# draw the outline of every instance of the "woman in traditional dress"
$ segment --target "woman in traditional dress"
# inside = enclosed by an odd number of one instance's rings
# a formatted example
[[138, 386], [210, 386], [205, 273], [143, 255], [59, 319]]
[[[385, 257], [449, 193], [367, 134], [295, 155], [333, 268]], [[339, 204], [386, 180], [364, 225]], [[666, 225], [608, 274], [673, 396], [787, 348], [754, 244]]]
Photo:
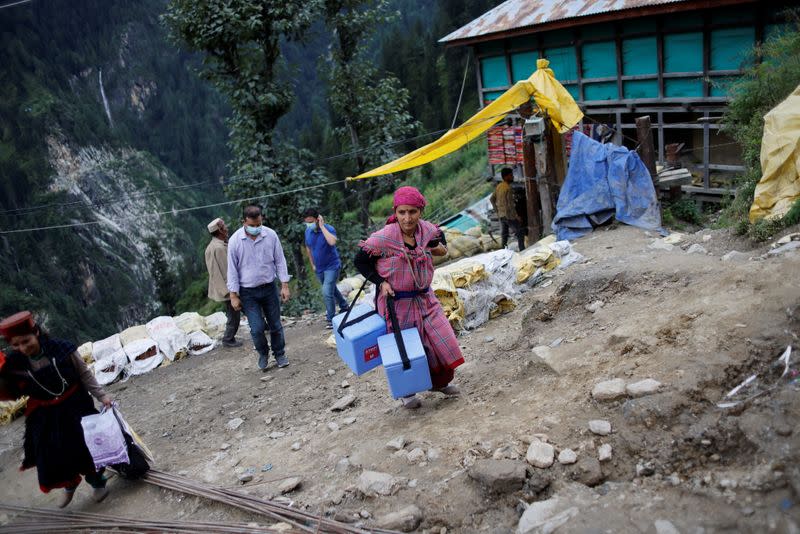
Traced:
[[36, 325], [30, 312], [16, 313], [0, 322], [0, 333], [13, 350], [7, 356], [0, 352], [0, 399], [15, 399], [25, 395], [29, 397], [25, 413], [24, 457], [21, 470], [36, 466], [41, 491], [47, 493], [54, 488], [63, 488], [64, 492], [58, 504], [63, 508], [71, 501], [83, 475], [93, 488], [93, 497], [96, 502], [102, 501], [108, 494], [102, 469], [96, 472], [92, 457], [85, 443], [81, 422], [83, 416], [98, 413], [89, 394], [109, 408], [113, 400], [97, 382], [93, 374], [77, 352], [76, 346], [69, 342], [51, 338]]
[[[442, 256], [448, 253], [443, 232], [435, 225], [421, 218], [427, 202], [423, 195], [414, 187], [406, 186], [395, 191], [393, 202], [394, 212], [382, 230], [374, 233], [365, 241], [361, 242], [355, 261], [357, 270], [378, 288], [377, 308], [382, 317], [387, 317], [386, 300], [389, 295], [394, 297], [397, 318], [401, 329], [417, 327], [427, 356], [434, 391], [450, 396], [459, 394], [458, 388], [450, 383], [454, 377], [454, 369], [464, 362], [455, 334], [439, 302], [430, 287], [434, 272], [432, 255]], [[419, 408], [421, 404], [415, 394], [401, 399], [404, 407], [411, 409]], [[390, 323], [387, 328], [392, 331]]]

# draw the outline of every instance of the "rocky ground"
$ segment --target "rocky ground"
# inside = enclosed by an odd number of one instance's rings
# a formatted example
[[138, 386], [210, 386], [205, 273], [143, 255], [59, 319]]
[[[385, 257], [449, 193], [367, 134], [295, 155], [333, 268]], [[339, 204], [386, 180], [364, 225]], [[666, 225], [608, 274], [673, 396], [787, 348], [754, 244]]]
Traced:
[[[284, 500], [346, 522], [418, 532], [684, 532], [800, 532], [800, 469], [798, 465], [800, 386], [794, 381], [800, 355], [791, 360], [790, 370], [775, 362], [800, 332], [800, 252], [768, 255], [768, 247], [754, 248], [722, 230], [702, 230], [669, 247], [654, 236], [630, 227], [613, 226], [576, 241], [575, 248], [588, 258], [522, 296], [516, 310], [460, 337], [467, 362], [456, 373], [463, 395], [457, 399], [426, 392], [421, 410], [407, 411], [389, 397], [382, 369], [355, 378], [324, 342], [328, 334], [319, 318], [302, 319], [286, 329], [291, 366], [259, 373], [249, 339], [244, 350], [218, 349], [109, 387], [125, 415], [157, 454], [158, 468], [215, 485]], [[91, 503], [87, 486], [80, 487], [72, 509], [148, 518], [261, 521], [265, 519], [141, 483], [112, 479], [110, 497], [100, 505]], [[52, 508], [57, 496], [38, 493], [34, 472], [18, 473], [23, 421], [0, 428], [0, 501]], [[728, 409], [717, 406], [729, 390], [754, 373], [759, 377], [731, 399], [744, 401]]]

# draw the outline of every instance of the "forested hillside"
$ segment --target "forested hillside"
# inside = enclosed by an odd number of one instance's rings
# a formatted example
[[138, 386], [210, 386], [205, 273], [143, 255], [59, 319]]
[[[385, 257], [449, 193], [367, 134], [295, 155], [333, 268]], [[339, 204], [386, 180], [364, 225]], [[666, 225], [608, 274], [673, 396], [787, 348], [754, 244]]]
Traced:
[[[54, 0], [24, 4], [0, 11], [0, 245], [5, 260], [0, 263], [0, 314], [26, 307], [39, 313], [53, 332], [77, 339], [99, 338], [164, 311], [172, 311], [183, 293], [182, 308], [204, 305], [202, 249], [208, 240], [203, 224], [213, 216], [236, 213], [236, 206], [172, 214], [172, 210], [225, 201], [221, 179], [231, 187], [229, 104], [202, 75], [202, 56], [188, 51], [171, 37], [161, 18], [168, 4], [167, 0], [145, 0], [133, 3], [117, 0]], [[400, 141], [375, 153], [386, 157], [412, 149], [433, 138], [429, 136], [406, 142], [401, 141], [451, 126], [468, 57], [463, 49], [445, 50], [436, 40], [491, 7], [492, 1], [450, 1], [394, 0], [385, 3], [388, 18], [370, 28], [365, 59], [377, 76], [394, 75], [408, 92], [408, 114], [416, 122], [409, 134], [389, 136]], [[335, 35], [321, 13], [300, 39], [281, 42], [278, 76], [293, 87], [293, 107], [280, 120], [274, 134], [280, 142], [293, 142], [320, 179], [336, 180], [353, 174], [359, 168], [351, 137], [342, 133], [343, 117], [331, 108], [330, 81]], [[350, 190], [340, 187], [324, 190], [318, 202], [341, 222], [357, 221], [359, 215]], [[470, 62], [460, 116], [473, 112], [477, 104]], [[373, 196], [394, 186], [390, 178], [369, 185]], [[297, 233], [288, 221], [277, 230], [290, 237]], [[164, 257], [167, 267], [153, 267], [154, 260]], [[359, 96], [361, 103], [373, 97], [368, 91]], [[359, 228], [353, 224], [351, 240], [358, 238]], [[184, 294], [193, 281], [191, 297]], [[68, 227], [20, 231], [51, 226]]]
[[[115, 0], [53, 0], [0, 10], [0, 175], [0, 229], [5, 232], [43, 226], [94, 223], [85, 226], [0, 235], [4, 261], [0, 262], [0, 313], [5, 314], [27, 307], [46, 317], [46, 326], [59, 334], [77, 339], [101, 336], [149, 317], [159, 309], [148, 254], [155, 248], [163, 249], [174, 274], [196, 272], [195, 258], [208, 212], [190, 212], [180, 217], [149, 214], [223, 199], [217, 180], [224, 172], [227, 155], [224, 101], [193, 72], [197, 60], [169, 45], [158, 19], [165, 2], [154, 0], [132, 3]], [[184, 189], [185, 183], [207, 182], [204, 186]]]

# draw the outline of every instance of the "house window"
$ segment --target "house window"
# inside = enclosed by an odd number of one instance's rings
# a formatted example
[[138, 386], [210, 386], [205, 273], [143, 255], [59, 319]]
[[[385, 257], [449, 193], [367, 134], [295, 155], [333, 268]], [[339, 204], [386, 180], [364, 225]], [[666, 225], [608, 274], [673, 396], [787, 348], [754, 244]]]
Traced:
[[505, 87], [509, 85], [507, 73], [505, 56], [498, 56], [496, 57], [484, 58], [480, 60], [481, 68], [482, 86], [485, 88], [490, 88]]
[[549, 66], [554, 72], [555, 77], [560, 81], [567, 80], [578, 80], [576, 52], [574, 47], [564, 47], [545, 49], [543, 54], [545, 59], [549, 60], [550, 64]]
[[523, 52], [519, 53], [515, 53], [511, 55], [511, 65], [513, 80], [515, 82], [528, 79], [536, 69], [536, 61], [538, 58], [538, 53], [534, 52]]
[[655, 37], [643, 37], [641, 38], [626, 39], [622, 41], [622, 64], [624, 76], [638, 76], [651, 75], [655, 78], [651, 80], [623, 80], [624, 99], [658, 98], [658, 76], [657, 43]]

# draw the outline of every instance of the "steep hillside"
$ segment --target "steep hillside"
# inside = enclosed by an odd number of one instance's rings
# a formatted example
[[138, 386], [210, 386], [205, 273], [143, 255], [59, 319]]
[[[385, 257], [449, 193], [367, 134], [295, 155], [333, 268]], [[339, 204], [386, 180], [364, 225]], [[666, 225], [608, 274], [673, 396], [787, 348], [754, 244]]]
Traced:
[[84, 226], [19, 233], [0, 233], [0, 246], [6, 259], [0, 266], [5, 285], [0, 291], [0, 313], [6, 314], [25, 306], [43, 314], [47, 327], [60, 335], [97, 338], [151, 316], [158, 308], [145, 240], [156, 238], [173, 268], [190, 276], [201, 268], [198, 251], [207, 237], [202, 224], [216, 212], [193, 211], [177, 216], [169, 211], [224, 199], [218, 179], [225, 172], [227, 127], [223, 124], [227, 110], [222, 100], [194, 73], [197, 61], [170, 44], [158, 18], [165, 3], [160, 0], [137, 2], [82, 0], [74, 2], [37, 2], [3, 10], [0, 22], [0, 80], [4, 97], [0, 105], [0, 232], [47, 226], [90, 223]]

